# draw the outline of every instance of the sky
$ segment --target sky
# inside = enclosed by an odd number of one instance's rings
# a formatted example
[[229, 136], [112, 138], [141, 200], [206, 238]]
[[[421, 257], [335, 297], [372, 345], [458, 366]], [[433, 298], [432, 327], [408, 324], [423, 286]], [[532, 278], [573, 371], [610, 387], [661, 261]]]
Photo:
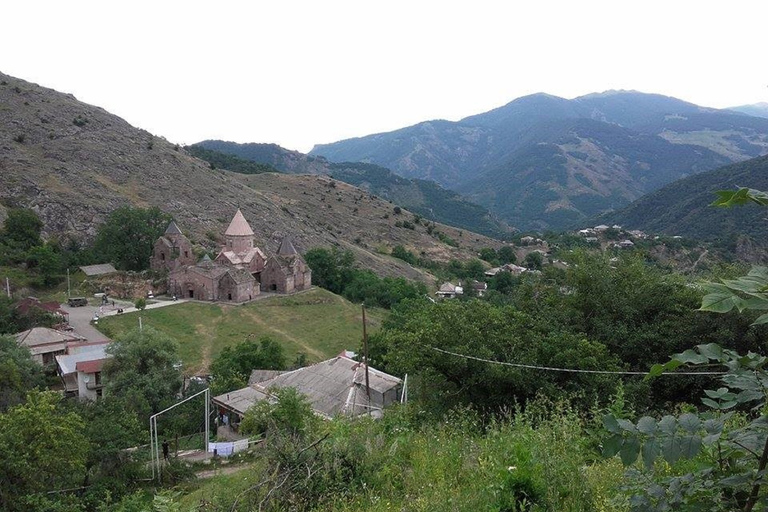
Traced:
[[631, 89], [677, 97], [703, 106], [719, 108], [768, 101], [765, 24], [768, 14], [768, 1], [611, 0], [461, 1], [394, 0], [380, 1], [208, 1], [136, 0], [130, 1], [26, 0], [3, 3], [0, 36], [0, 72], [67, 93], [116, 114], [134, 125], [176, 143], [189, 144], [207, 139], [273, 143], [305, 153], [317, 144], [388, 131], [433, 119], [457, 120], [498, 107], [522, 96], [540, 91], [567, 98], [613, 89]]

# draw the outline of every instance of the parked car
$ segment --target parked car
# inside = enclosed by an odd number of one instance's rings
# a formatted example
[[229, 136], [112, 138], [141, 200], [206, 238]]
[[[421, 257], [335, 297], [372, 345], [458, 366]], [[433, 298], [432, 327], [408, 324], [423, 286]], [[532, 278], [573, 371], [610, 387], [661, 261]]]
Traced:
[[68, 299], [68, 304], [70, 307], [74, 307], [87, 306], [88, 304], [87, 299], [84, 297], [73, 297]]

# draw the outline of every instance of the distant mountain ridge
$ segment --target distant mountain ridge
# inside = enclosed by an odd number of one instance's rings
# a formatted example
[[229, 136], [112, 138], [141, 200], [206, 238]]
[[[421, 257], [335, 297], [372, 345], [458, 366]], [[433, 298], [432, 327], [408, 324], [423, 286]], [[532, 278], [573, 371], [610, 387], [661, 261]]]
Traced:
[[697, 239], [736, 244], [731, 248], [738, 252], [738, 243], [745, 243], [745, 236], [753, 244], [768, 248], [768, 220], [764, 211], [756, 206], [748, 205], [730, 208], [722, 208], [709, 206], [716, 198], [717, 190], [731, 190], [741, 187], [768, 190], [768, 155], [723, 167], [674, 182], [652, 193], [646, 195], [621, 210], [604, 215], [594, 222], [619, 224], [628, 229], [640, 229], [648, 232], [683, 236]]
[[675, 98], [632, 91], [609, 91], [569, 100], [545, 94], [536, 94], [520, 98], [496, 109], [454, 122], [441, 120], [429, 121], [395, 131], [315, 146], [309, 155], [323, 156], [332, 161], [360, 161], [384, 166], [405, 177], [432, 179], [475, 200], [506, 221], [522, 229], [551, 229], [563, 228], [603, 211], [622, 207], [643, 194], [682, 177], [768, 153], [768, 120], [730, 111], [705, 108]]
[[192, 151], [198, 148], [230, 155], [259, 164], [269, 165], [282, 172], [307, 174], [324, 174], [349, 184], [359, 187], [422, 216], [428, 219], [492, 236], [499, 237], [510, 231], [509, 227], [490, 214], [487, 209], [471, 202], [454, 191], [448, 190], [429, 180], [409, 179], [399, 176], [388, 169], [376, 165], [353, 162], [332, 163], [322, 157], [313, 157], [272, 144], [247, 143], [243, 144], [214, 140], [207, 140], [189, 146]]
[[744, 105], [733, 107], [729, 107], [728, 111], [730, 110], [743, 113], [749, 115], [753, 116], [758, 117], [768, 118], [768, 102], [760, 102], [760, 103]]

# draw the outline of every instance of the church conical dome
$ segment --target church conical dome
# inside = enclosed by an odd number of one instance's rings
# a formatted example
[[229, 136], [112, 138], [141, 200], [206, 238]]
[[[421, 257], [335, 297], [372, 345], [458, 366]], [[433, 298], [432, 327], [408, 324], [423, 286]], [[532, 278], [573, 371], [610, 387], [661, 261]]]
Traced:
[[253, 236], [254, 233], [247, 221], [243, 215], [240, 209], [238, 209], [229, 226], [225, 233], [225, 236]]

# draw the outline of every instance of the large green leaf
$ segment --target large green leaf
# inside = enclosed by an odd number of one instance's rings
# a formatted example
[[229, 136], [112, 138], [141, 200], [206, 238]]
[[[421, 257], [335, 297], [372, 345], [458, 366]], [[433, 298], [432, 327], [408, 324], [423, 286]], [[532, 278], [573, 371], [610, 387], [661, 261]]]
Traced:
[[670, 415], [666, 415], [658, 422], [658, 426], [661, 431], [667, 434], [674, 434], [677, 428], [677, 421], [675, 417]]
[[696, 415], [691, 413], [687, 413], [680, 416], [678, 421], [681, 428], [691, 433], [695, 433], [699, 430], [701, 426], [701, 422], [700, 418]]
[[608, 458], [612, 457], [618, 453], [621, 448], [623, 443], [623, 438], [619, 433], [610, 437], [604, 441], [602, 453], [604, 457]]
[[671, 437], [664, 440], [662, 447], [662, 455], [666, 461], [672, 464], [678, 461], [681, 455], [682, 451], [680, 439], [675, 437]]
[[681, 456], [685, 458], [692, 458], [696, 456], [699, 452], [701, 448], [702, 444], [702, 439], [698, 436], [693, 435], [689, 436], [685, 436], [680, 440]]
[[610, 432], [616, 434], [620, 432], [620, 428], [618, 423], [616, 419], [613, 415], [607, 414], [603, 416], [603, 423], [606, 429]]
[[646, 468], [649, 470], [652, 469], [654, 461], [659, 455], [661, 449], [656, 439], [650, 439], [644, 443], [642, 447], [642, 458]]
[[626, 467], [632, 464], [636, 461], [640, 451], [640, 443], [638, 439], [634, 437], [630, 437], [625, 439], [623, 444], [620, 450], [620, 455], [622, 462]]
[[725, 313], [731, 311], [734, 307], [738, 307], [742, 299], [735, 295], [732, 291], [728, 290], [728, 291], [712, 293], [705, 295], [702, 300], [702, 304], [699, 310], [719, 313]]
[[656, 420], [649, 416], [643, 416], [637, 423], [637, 430], [644, 434], [649, 435], [653, 435], [656, 431], [657, 427]]

